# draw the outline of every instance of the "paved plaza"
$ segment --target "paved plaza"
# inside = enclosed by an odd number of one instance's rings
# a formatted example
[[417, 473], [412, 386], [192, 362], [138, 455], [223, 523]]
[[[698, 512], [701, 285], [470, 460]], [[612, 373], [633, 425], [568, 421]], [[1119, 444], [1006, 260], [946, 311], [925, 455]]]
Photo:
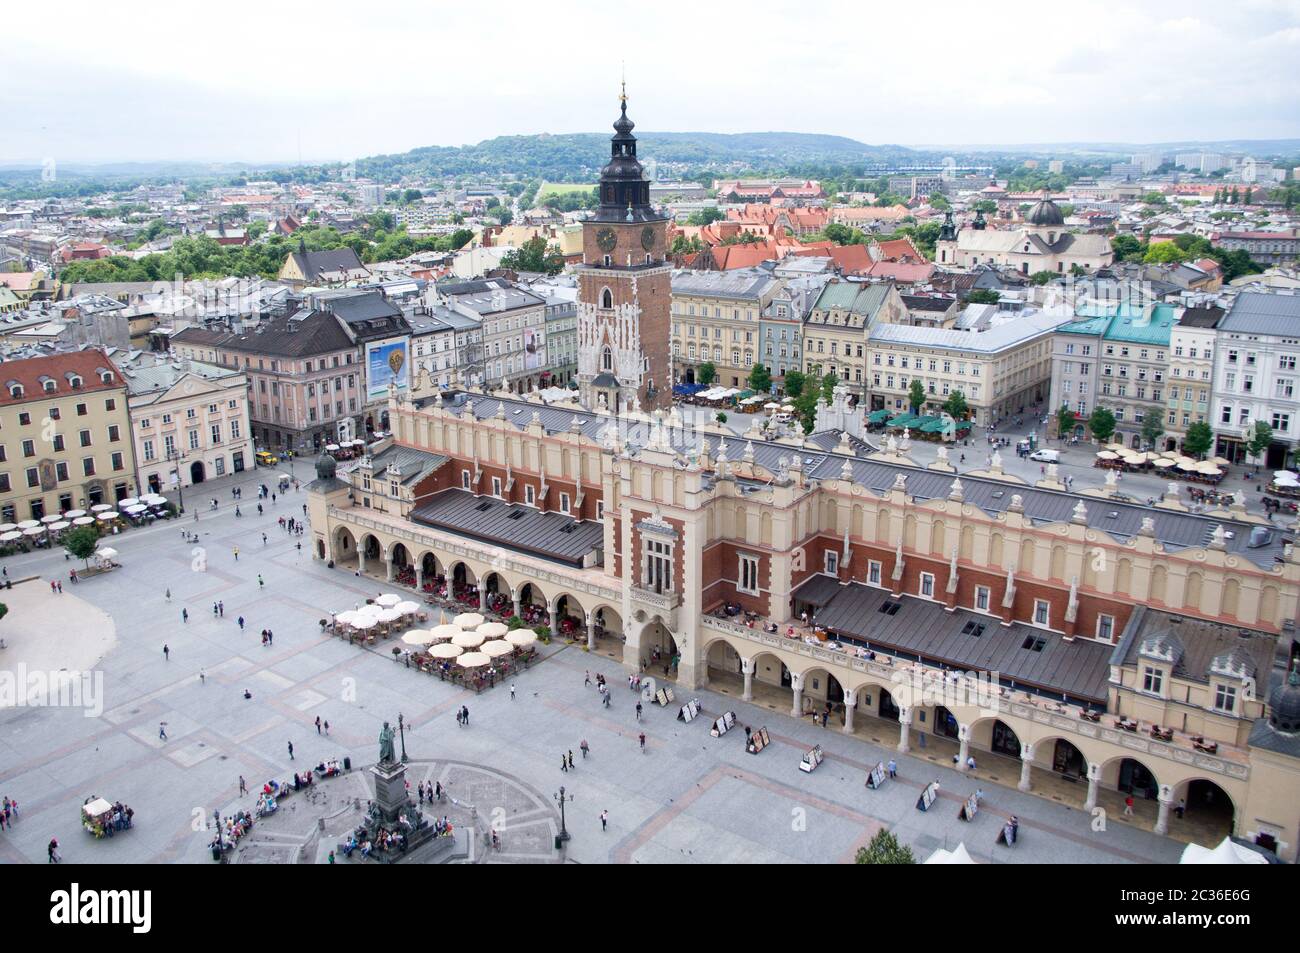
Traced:
[[[187, 517], [114, 538], [122, 569], [70, 586], [62, 550], [9, 558], [4, 564], [11, 581], [36, 576], [2, 595], [11, 610], [0, 626], [10, 645], [0, 655], [0, 668], [92, 666], [103, 675], [102, 713], [90, 718], [82, 708], [25, 706], [0, 710], [0, 794], [17, 799], [20, 815], [12, 829], [0, 832], [0, 863], [44, 862], [48, 840], [57, 836], [65, 861], [106, 863], [211, 862], [209, 818], [254, 804], [237, 793], [241, 774], [252, 791], [330, 758], [351, 757], [354, 772], [286, 800], [280, 812], [254, 826], [239, 862], [317, 862], [323, 857], [367, 790], [364, 768], [376, 761], [380, 727], [404, 715], [410, 782], [441, 779], [475, 837], [468, 860], [494, 862], [845, 862], [884, 825], [922, 856], [962, 841], [980, 862], [1176, 862], [1183, 844], [1113, 819], [1099, 832], [1088, 815], [1056, 800], [965, 777], [918, 751], [898, 758], [900, 778], [873, 792], [863, 785], [869, 768], [894, 756], [892, 745], [821, 728], [718, 689], [697, 692], [706, 715], [686, 724], [676, 720], [677, 707], [647, 706], [640, 726], [620, 663], [560, 642], [544, 648], [542, 660], [518, 676], [516, 698], [502, 685], [479, 695], [395, 663], [386, 643], [368, 650], [322, 633], [319, 620], [377, 595], [382, 583], [323, 567], [275, 524], [278, 515], [301, 517], [305, 492], [291, 493], [258, 518], [250, 473], [237, 519], [225, 485], [186, 491], [187, 503], [201, 500], [199, 522]], [[91, 794], [128, 803], [135, 809], [135, 829], [98, 842], [80, 828], [79, 806]], [[742, 725], [767, 726], [774, 744], [757, 756], [745, 753]], [[958, 808], [977, 783], [984, 783], [984, 808], [970, 824], [957, 819]], [[994, 845], [1003, 818], [1020, 817], [1021, 840], [1013, 850]], [[804, 749], [822, 743], [828, 758], [812, 775], [797, 768]], [[717, 739], [708, 732], [714, 716], [728, 708], [739, 716], [736, 729]], [[584, 671], [604, 674], [613, 689], [610, 708], [584, 682]], [[555, 852], [560, 785], [566, 788], [567, 849]], [[923, 785], [939, 780], [939, 800], [924, 814], [914, 807]], [[499, 852], [481, 846], [490, 827], [502, 836]], [[576, 769], [562, 774], [559, 758], [572, 749]], [[454, 713], [468, 705], [470, 726], [459, 727]], [[200, 533], [199, 547], [182, 541], [182, 529]], [[50, 593], [50, 578], [63, 579], [63, 595]], [[330, 818], [323, 834], [313, 834], [317, 816]], [[273, 630], [273, 646], [261, 645], [260, 630]], [[216, 515], [206, 509], [212, 495], [223, 501]], [[317, 733], [316, 717], [329, 722], [329, 736]], [[585, 738], [592, 754], [583, 760], [578, 744]]]

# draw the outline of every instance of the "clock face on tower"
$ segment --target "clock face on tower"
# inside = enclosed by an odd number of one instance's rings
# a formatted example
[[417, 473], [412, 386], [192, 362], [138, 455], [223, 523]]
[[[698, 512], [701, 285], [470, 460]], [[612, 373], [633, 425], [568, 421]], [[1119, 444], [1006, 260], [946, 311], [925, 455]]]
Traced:
[[653, 251], [655, 243], [655, 232], [652, 227], [647, 226], [642, 230], [641, 237], [641, 243], [644, 249], [648, 252]]
[[606, 253], [612, 252], [616, 245], [617, 239], [614, 231], [610, 228], [601, 228], [596, 234], [596, 241], [599, 248]]

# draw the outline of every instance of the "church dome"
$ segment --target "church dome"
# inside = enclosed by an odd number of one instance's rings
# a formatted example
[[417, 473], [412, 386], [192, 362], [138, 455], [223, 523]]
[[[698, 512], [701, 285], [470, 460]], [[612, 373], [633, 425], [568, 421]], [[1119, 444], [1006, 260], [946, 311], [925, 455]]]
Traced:
[[1269, 724], [1274, 730], [1286, 734], [1300, 734], [1300, 671], [1292, 670], [1285, 681], [1272, 689], [1268, 697], [1269, 715]]
[[1059, 207], [1047, 197], [1037, 203], [1027, 212], [1025, 220], [1028, 225], [1044, 227], [1052, 226], [1059, 227], [1064, 225], [1064, 216]]
[[333, 456], [327, 452], [321, 454], [315, 465], [317, 479], [326, 480], [334, 478], [336, 474], [337, 462]]

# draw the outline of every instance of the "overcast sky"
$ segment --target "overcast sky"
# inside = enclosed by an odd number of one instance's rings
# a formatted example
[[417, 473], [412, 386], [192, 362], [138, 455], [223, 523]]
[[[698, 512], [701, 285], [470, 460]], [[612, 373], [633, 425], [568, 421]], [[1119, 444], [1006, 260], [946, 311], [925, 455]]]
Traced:
[[705, 5], [583, 0], [456, 0], [284, 3], [276, 0], [205, 2], [66, 0], [54, 6], [13, 3], [5, 11], [7, 50], [0, 64], [0, 161], [213, 160], [284, 161], [352, 158], [428, 145], [459, 145], [509, 133], [605, 131], [615, 117], [620, 70], [626, 61], [631, 114], [641, 130], [735, 132], [772, 130], [840, 134], [876, 144], [999, 143], [1300, 137], [1300, 0], [991, 2], [884, 3], [747, 0]]

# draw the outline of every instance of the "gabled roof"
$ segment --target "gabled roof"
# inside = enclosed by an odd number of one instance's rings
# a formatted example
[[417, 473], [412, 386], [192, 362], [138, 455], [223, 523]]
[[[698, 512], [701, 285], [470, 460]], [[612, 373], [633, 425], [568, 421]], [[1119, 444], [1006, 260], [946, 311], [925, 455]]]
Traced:
[[1300, 296], [1272, 294], [1253, 292], [1242, 292], [1237, 295], [1227, 313], [1217, 327], [1226, 332], [1273, 335], [1300, 335]]

